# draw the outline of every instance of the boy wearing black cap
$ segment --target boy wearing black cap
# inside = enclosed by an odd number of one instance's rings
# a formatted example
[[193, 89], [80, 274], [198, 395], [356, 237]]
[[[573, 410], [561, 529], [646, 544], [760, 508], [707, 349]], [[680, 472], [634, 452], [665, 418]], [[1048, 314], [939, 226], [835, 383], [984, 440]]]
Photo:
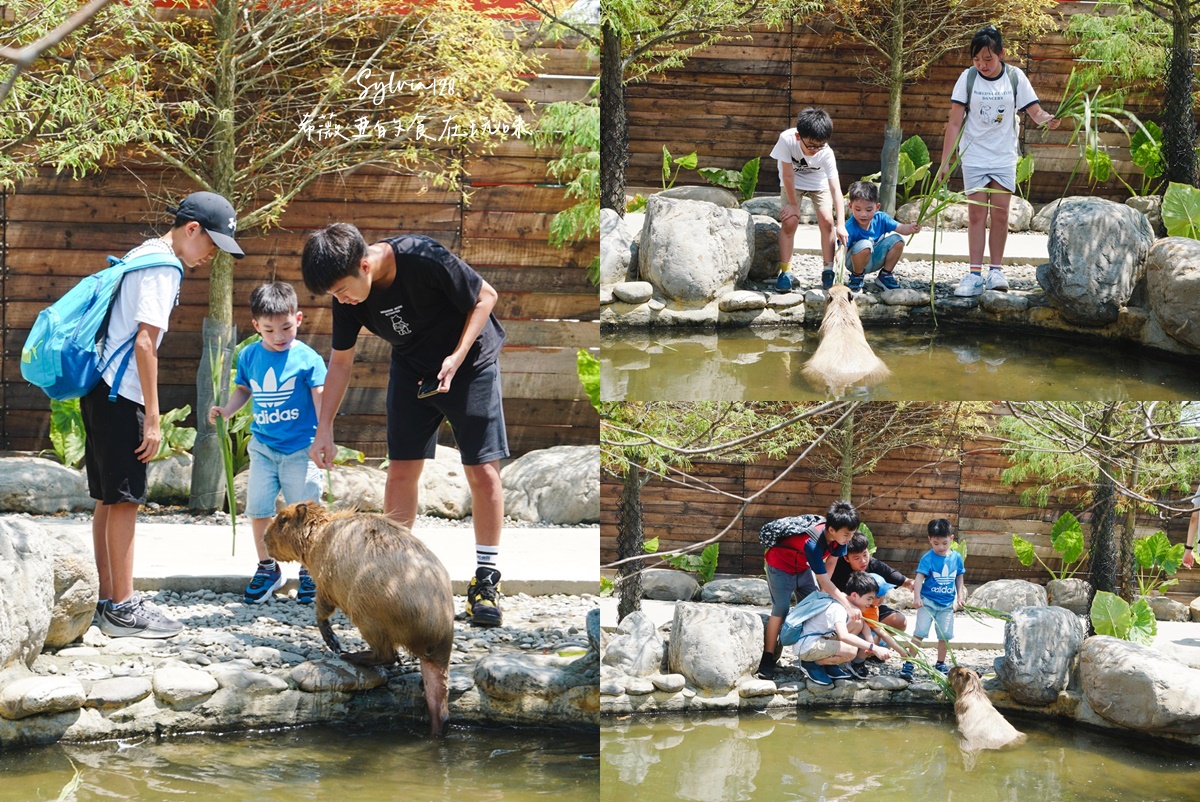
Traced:
[[[146, 499], [146, 465], [158, 452], [161, 436], [157, 388], [158, 367], [157, 350], [178, 297], [182, 276], [175, 260], [191, 268], [206, 265], [218, 247], [239, 259], [245, 255], [234, 239], [237, 217], [231, 204], [221, 196], [207, 191], [190, 194], [175, 210], [174, 225], [166, 235], [148, 240], [127, 253], [125, 259], [156, 253], [162, 253], [164, 264], [128, 273], [122, 280], [110, 316], [101, 363], [119, 346], [134, 337], [133, 357], [119, 375], [119, 359], [102, 371], [102, 381], [80, 402], [85, 431], [85, 459], [90, 495], [97, 500], [93, 521], [93, 537], [100, 592], [95, 621], [102, 632], [112, 637], [166, 638], [176, 635], [183, 626], [147, 605], [133, 591], [133, 543], [137, 511]], [[114, 403], [107, 399], [114, 384], [118, 387]]]

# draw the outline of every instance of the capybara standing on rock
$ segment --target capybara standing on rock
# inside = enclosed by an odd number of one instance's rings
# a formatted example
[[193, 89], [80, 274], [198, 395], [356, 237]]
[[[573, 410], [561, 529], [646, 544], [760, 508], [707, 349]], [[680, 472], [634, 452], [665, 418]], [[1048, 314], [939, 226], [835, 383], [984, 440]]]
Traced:
[[839, 284], [829, 289], [829, 299], [819, 331], [820, 342], [816, 351], [800, 371], [815, 388], [823, 388], [831, 395], [839, 397], [851, 386], [858, 384], [871, 385], [886, 379], [891, 371], [874, 353], [867, 342], [851, 289]]
[[[276, 516], [264, 536], [267, 549], [275, 560], [299, 561], [310, 571], [316, 584], [316, 611], [318, 627], [327, 646], [345, 660], [361, 665], [389, 665], [397, 660], [397, 645], [419, 660], [432, 733], [439, 736], [448, 717], [447, 690], [449, 662], [453, 643], [453, 600], [449, 575], [440, 560], [406, 528], [381, 515], [346, 511], [331, 513], [317, 503], [299, 503], [286, 508]], [[340, 607], [370, 647], [370, 651], [343, 654], [328, 619]]]

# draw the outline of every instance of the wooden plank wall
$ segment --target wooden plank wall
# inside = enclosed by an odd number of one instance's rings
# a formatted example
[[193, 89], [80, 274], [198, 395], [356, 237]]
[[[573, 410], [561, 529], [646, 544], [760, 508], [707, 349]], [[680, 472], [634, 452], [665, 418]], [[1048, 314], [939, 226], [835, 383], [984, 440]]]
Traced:
[[[762, 157], [758, 192], [778, 192], [777, 167], [769, 157], [779, 132], [794, 125], [797, 112], [811, 105], [826, 108], [835, 123], [831, 144], [837, 156], [843, 188], [861, 177], [878, 171], [887, 111], [887, 90], [861, 81], [860, 61], [879, 58], [878, 54], [824, 29], [790, 26], [782, 30], [755, 29], [695, 54], [681, 67], [628, 88], [631, 159], [627, 175], [629, 187], [661, 187], [661, 149], [664, 144], [674, 156], [697, 151], [700, 165], [737, 169], [756, 156]], [[951, 89], [964, 68], [971, 64], [967, 48], [947, 54], [904, 91], [902, 116], [904, 136], [921, 135], [936, 162], [940, 157]], [[1006, 52], [1007, 60], [1025, 70], [1048, 111], [1056, 108], [1074, 61], [1064, 31], [1068, 17], [1077, 13], [1093, 13], [1094, 4], [1065, 2], [1054, 10], [1060, 28]], [[1025, 148], [1035, 155], [1036, 171], [1029, 196], [1035, 203], [1059, 198], [1076, 163], [1077, 147], [1068, 146], [1070, 131], [1037, 132], [1022, 126]], [[1129, 194], [1115, 177], [1088, 191], [1085, 165], [1070, 191], [1123, 200]], [[1136, 187], [1124, 137], [1113, 130], [1104, 137], [1119, 173]], [[1126, 105], [1148, 119], [1159, 110], [1152, 97], [1134, 96]], [[677, 184], [705, 184], [694, 170], [680, 173]]]
[[[966, 582], [971, 586], [999, 578], [1019, 578], [1043, 584], [1050, 578], [1037, 563], [1026, 569], [1012, 552], [1011, 537], [1014, 532], [1033, 542], [1042, 560], [1059, 568], [1048, 538], [1054, 521], [1062, 511], [1073, 511], [1083, 522], [1086, 537], [1090, 515], [1079, 510], [1074, 498], [1053, 496], [1045, 509], [1021, 505], [1020, 495], [1030, 484], [1007, 487], [999, 479], [1008, 459], [994, 450], [998, 442], [983, 438], [963, 444], [959, 451], [940, 461], [936, 452], [921, 448], [901, 449], [886, 456], [871, 474], [855, 479], [853, 500], [876, 539], [878, 558], [911, 577], [928, 544], [925, 527], [932, 518], [947, 517], [968, 549]], [[760, 576], [764, 573], [758, 530], [769, 520], [809, 512], [823, 513], [839, 496], [839, 487], [802, 465], [775, 485], [761, 501], [748, 506], [744, 516], [721, 541], [718, 571], [735, 575]], [[642, 491], [646, 537], [659, 537], [661, 551], [677, 548], [711, 538], [727, 526], [742, 505], [739, 499], [653, 480]], [[789, 460], [763, 460], [747, 465], [718, 462], [694, 463], [694, 476], [742, 499], [762, 489], [790, 464]], [[601, 565], [616, 560], [616, 531], [620, 482], [607, 475], [602, 477]], [[1172, 542], [1184, 542], [1188, 520], [1182, 516], [1163, 521], [1144, 514], [1138, 521], [1138, 537], [1165, 530]], [[1171, 595], [1189, 601], [1200, 594], [1200, 571], [1183, 571]]]
[[[247, 304], [251, 289], [266, 280], [285, 280], [296, 286], [305, 316], [301, 337], [323, 355], [329, 354], [331, 316], [328, 297], [314, 297], [304, 288], [298, 264], [304, 237], [311, 231], [338, 220], [355, 222], [369, 241], [404, 231], [427, 234], [457, 251], [499, 290], [497, 313], [509, 335], [501, 360], [508, 440], [514, 455], [559, 444], [595, 444], [599, 419], [580, 388], [575, 369], [578, 348], [599, 348], [598, 301], [584, 269], [598, 251], [598, 241], [558, 250], [546, 242], [550, 218], [566, 205], [563, 188], [545, 173], [552, 152], [535, 149], [529, 140], [509, 140], [487, 156], [466, 158], [463, 192], [427, 187], [416, 177], [365, 170], [350, 176], [321, 178], [288, 208], [279, 229], [238, 236], [248, 256], [235, 266], [234, 315], [240, 338], [254, 333]], [[19, 371], [20, 348], [37, 313], [102, 263], [106, 253], [118, 254], [169, 227], [169, 216], [149, 206], [148, 195], [181, 197], [192, 189], [174, 173], [117, 166], [101, 175], [78, 180], [45, 171], [3, 199], [2, 362], [0, 379], [0, 447], [11, 450], [48, 449], [48, 404], [43, 394], [23, 381]], [[339, 414], [338, 442], [379, 458], [386, 452], [385, 398], [390, 348], [365, 330], [360, 340], [352, 386]], [[187, 270], [180, 301], [162, 345], [160, 383], [163, 410], [194, 403], [201, 327], [208, 303], [207, 271]], [[541, 104], [584, 97], [599, 64], [571, 43], [532, 45], [543, 58], [542, 71], [519, 96], [506, 98], [531, 122]]]

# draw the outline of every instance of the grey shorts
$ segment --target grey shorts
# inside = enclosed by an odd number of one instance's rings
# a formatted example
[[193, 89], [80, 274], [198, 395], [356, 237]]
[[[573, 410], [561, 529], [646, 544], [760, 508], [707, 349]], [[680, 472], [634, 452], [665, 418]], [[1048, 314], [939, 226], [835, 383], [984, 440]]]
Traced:
[[1016, 170], [1015, 165], [1005, 168], [977, 168], [964, 165], [962, 169], [964, 185], [964, 192], [971, 194], [972, 190], [981, 190], [987, 187], [990, 182], [994, 181], [1011, 193], [1016, 191]]
[[793, 593], [801, 600], [818, 589], [815, 578], [814, 572], [810, 569], [798, 574], [787, 573], [770, 565], [766, 565], [766, 575], [772, 604], [771, 617], [785, 617], [790, 609]]
[[[814, 208], [818, 211], [826, 211], [832, 214], [833, 210], [833, 204], [832, 195], [828, 187], [824, 187], [816, 190], [802, 190], [796, 187], [795, 192], [798, 207], [802, 202], [803, 198], [807, 196], [812, 201]], [[786, 190], [781, 187], [780, 193], [782, 206], [788, 205]]]

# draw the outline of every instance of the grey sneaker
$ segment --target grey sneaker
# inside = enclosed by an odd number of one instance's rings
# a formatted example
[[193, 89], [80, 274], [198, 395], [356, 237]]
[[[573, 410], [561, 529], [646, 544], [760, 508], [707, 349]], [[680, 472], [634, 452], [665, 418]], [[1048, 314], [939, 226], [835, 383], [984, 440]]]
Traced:
[[103, 613], [112, 602], [106, 599], [97, 601], [95, 611], [92, 621], [92, 625], [99, 627], [102, 619], [101, 617]]
[[985, 289], [985, 281], [981, 274], [973, 273], [968, 272], [963, 278], [955, 289], [953, 295], [960, 297], [970, 297], [982, 294]]
[[135, 595], [131, 600], [122, 604], [110, 604], [100, 612], [99, 628], [104, 634], [113, 637], [168, 638], [179, 634], [183, 628], [183, 624], [166, 616], [154, 607], [148, 606], [140, 596]]
[[997, 268], [993, 268], [989, 270], [985, 283], [986, 289], [1005, 292], [1009, 290], [1009, 285], [1001, 269]]

